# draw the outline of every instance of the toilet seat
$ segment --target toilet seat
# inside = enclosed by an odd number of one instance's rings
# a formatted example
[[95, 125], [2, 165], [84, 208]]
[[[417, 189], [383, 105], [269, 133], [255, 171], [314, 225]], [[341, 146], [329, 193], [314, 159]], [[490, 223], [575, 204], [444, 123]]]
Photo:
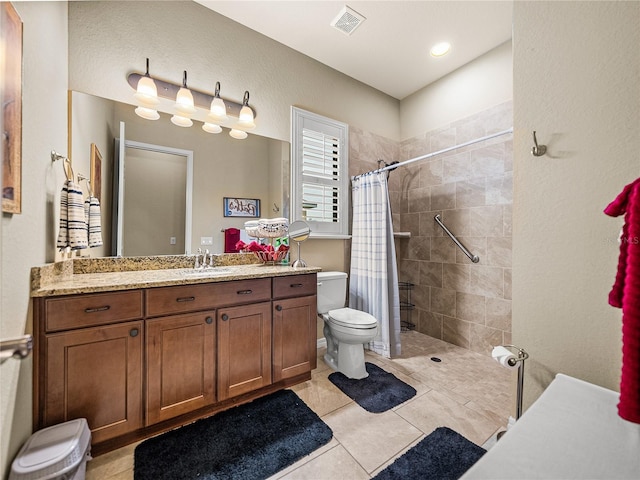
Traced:
[[378, 323], [375, 317], [374, 317], [368, 313], [346, 307], [341, 309], [330, 310], [328, 313], [329, 319], [329, 323], [344, 327], [356, 329], [369, 329], [376, 328]]

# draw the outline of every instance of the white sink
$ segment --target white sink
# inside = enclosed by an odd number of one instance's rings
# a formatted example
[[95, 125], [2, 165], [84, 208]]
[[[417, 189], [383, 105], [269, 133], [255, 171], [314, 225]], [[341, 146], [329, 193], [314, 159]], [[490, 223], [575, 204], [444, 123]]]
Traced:
[[184, 271], [183, 274], [186, 277], [206, 277], [222, 275], [228, 274], [231, 270], [229, 268], [219, 267], [210, 267], [212, 268], [200, 269], [193, 269]]

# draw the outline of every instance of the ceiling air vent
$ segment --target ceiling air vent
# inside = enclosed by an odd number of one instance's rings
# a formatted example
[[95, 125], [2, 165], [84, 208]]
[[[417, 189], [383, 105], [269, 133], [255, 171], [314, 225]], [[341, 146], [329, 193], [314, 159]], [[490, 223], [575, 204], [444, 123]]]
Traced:
[[354, 31], [366, 18], [349, 7], [346, 4], [330, 25], [347, 35], [351, 35]]

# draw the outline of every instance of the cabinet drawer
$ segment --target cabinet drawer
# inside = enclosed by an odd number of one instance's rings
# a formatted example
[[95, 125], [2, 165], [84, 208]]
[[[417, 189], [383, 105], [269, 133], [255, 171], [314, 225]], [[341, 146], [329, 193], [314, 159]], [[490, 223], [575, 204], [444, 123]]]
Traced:
[[242, 280], [198, 285], [190, 285], [149, 289], [146, 296], [146, 310], [148, 316], [156, 316], [170, 314], [212, 309], [224, 306], [241, 304], [267, 300], [271, 299], [271, 283], [269, 278], [261, 279]]
[[78, 296], [54, 298], [45, 300], [46, 320], [46, 328], [48, 332], [108, 324], [118, 322], [139, 319], [143, 316], [142, 290], [100, 294], [87, 294]]
[[312, 274], [296, 275], [281, 277], [273, 277], [273, 298], [285, 298], [311, 295], [315, 295], [317, 287], [317, 277], [315, 273]]

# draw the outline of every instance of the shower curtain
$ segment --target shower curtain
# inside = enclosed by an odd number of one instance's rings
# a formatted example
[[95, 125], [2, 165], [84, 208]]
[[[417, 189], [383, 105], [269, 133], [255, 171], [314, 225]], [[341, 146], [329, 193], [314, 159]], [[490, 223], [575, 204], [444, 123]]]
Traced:
[[378, 336], [368, 345], [369, 349], [388, 358], [400, 355], [401, 351], [400, 340], [400, 318], [398, 284], [396, 259], [386, 173], [380, 172], [352, 178], [352, 202], [353, 206], [352, 243], [349, 289], [349, 307], [372, 314], [378, 321]]

